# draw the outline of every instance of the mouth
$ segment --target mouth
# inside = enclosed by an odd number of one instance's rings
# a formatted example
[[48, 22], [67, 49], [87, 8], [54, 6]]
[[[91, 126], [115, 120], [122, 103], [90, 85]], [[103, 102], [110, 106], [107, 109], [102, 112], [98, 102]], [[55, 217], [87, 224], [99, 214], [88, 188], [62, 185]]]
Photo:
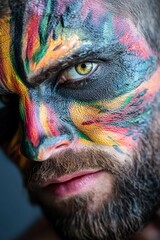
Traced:
[[75, 173], [68, 175], [61, 176], [60, 178], [53, 178], [49, 180], [46, 182], [42, 183], [42, 189], [45, 190], [46, 193], [51, 193], [49, 194], [53, 195], [54, 199], [62, 199], [70, 197], [87, 191], [92, 188], [98, 179], [99, 178], [103, 175], [104, 171], [100, 170], [85, 170], [87, 171], [83, 171]]

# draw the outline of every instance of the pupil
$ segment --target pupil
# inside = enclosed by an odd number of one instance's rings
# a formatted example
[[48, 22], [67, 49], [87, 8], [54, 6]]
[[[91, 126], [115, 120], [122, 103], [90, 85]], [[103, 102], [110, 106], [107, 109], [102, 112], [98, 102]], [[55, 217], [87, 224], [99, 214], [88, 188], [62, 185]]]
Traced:
[[81, 64], [81, 66], [84, 70], [86, 68], [86, 64], [82, 63], [84, 64]]

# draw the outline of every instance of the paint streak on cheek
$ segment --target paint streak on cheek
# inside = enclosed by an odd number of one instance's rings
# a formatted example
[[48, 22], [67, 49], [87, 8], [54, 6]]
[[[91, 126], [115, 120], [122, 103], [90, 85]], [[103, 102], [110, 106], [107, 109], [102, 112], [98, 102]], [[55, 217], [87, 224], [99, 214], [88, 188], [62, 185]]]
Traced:
[[52, 137], [59, 136], [60, 134], [58, 127], [60, 127], [60, 124], [53, 109], [52, 109], [47, 105], [46, 105], [42, 102], [37, 104], [36, 102], [32, 101], [31, 101], [26, 105], [25, 106], [23, 102], [21, 102], [20, 107], [20, 111], [24, 126], [26, 136], [28, 141], [35, 147], [39, 146], [40, 140], [44, 137]]
[[129, 148], [136, 145], [138, 142], [136, 141], [145, 131], [150, 121], [151, 113], [151, 105], [159, 88], [160, 76], [160, 70], [158, 70], [152, 77], [149, 81], [142, 84], [135, 90], [127, 94], [117, 98], [112, 101], [101, 101], [91, 104], [82, 104], [74, 103], [70, 108], [70, 112], [71, 118], [75, 126], [89, 138], [93, 142], [97, 144], [102, 145], [117, 147], [122, 150], [124, 148]]

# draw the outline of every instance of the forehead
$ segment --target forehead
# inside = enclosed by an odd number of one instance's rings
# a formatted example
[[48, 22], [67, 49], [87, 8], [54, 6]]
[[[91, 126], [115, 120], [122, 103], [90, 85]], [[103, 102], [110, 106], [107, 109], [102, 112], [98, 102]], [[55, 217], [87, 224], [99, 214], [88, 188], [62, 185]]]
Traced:
[[105, 11], [104, 7], [105, 9], [106, 4], [105, 0], [93, 0], [95, 1], [87, 0], [42, 0], [34, 1], [28, 0], [25, 8], [28, 13], [34, 12], [40, 15], [41, 15], [45, 12], [44, 11], [49, 14], [53, 14], [51, 15], [56, 18], [65, 14], [67, 10], [68, 14], [69, 15], [65, 17], [73, 18], [78, 14], [79, 16], [83, 17], [90, 12], [94, 13], [94, 18], [97, 15], [103, 14]]
[[78, 28], [86, 28], [90, 29], [92, 24], [93, 31], [95, 27], [100, 27], [105, 17], [107, 12], [107, 8], [104, 0], [96, 0], [91, 3], [91, 0], [48, 0], [46, 1], [42, 0], [37, 2], [35, 1], [28, 1], [25, 7], [24, 12], [24, 25], [28, 25], [29, 21], [34, 18], [35, 25], [39, 25], [39, 31], [41, 31], [41, 37], [48, 36], [52, 31], [53, 38], [57, 38], [57, 35], [61, 33], [62, 29], [67, 29], [69, 32], [74, 29], [74, 32]]
[[[48, 73], [51, 70], [53, 76], [63, 69], [76, 63], [76, 59], [79, 58], [77, 62], [84, 61], [87, 59], [92, 60], [99, 58], [103, 60], [111, 56], [120, 52], [136, 52], [140, 57], [144, 57], [148, 56], [148, 46], [131, 21], [123, 17], [112, 13], [105, 0], [44, 0], [28, 0], [20, 7], [12, 8], [12, 13], [6, 24], [2, 23], [1, 27], [2, 31], [6, 37], [7, 41], [4, 41], [4, 35], [0, 41], [4, 43], [1, 47], [4, 69], [11, 64], [10, 70], [5, 70], [2, 79], [12, 80], [16, 77], [23, 83], [27, 81], [34, 82], [35, 78], [39, 82], [45, 80]], [[7, 76], [11, 75], [12, 77], [6, 77], [7, 72]], [[3, 57], [7, 55], [7, 59]]]
[[[13, 41], [12, 41], [15, 48], [14, 54], [18, 55], [16, 51], [20, 48], [19, 43], [22, 42], [21, 50], [20, 50], [24, 65], [25, 70], [29, 77], [33, 77], [43, 71], [43, 69], [50, 65], [59, 64], [64, 57], [69, 57], [78, 51], [79, 57], [86, 53], [89, 54], [90, 50], [95, 51], [103, 46], [108, 47], [109, 52], [109, 47], [117, 44], [119, 40], [130, 27], [128, 23], [125, 19], [113, 15], [109, 9], [107, 8], [106, 1], [102, 0], [53, 0], [47, 0], [33, 1], [29, 0], [26, 4], [20, 14], [16, 12], [11, 21], [13, 28], [20, 28], [22, 25], [22, 31], [17, 31], [18, 34], [14, 34]], [[18, 36], [19, 42], [17, 39]]]

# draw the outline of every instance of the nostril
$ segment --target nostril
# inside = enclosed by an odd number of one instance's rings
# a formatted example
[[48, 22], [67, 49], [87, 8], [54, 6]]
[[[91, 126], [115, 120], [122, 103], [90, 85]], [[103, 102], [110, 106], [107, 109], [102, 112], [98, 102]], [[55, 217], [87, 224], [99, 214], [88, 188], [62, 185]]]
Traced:
[[61, 141], [56, 144], [54, 144], [56, 145], [51, 148], [55, 147], [54, 148], [56, 149], [59, 148], [68, 147], [70, 145], [70, 141], [66, 140], [62, 140], [64, 141]]
[[67, 144], [61, 144], [59, 145], [58, 145], [54, 148], [56, 149], [66, 147], [69, 145]]
[[60, 141], [55, 144], [49, 146], [44, 148], [43, 146], [40, 147], [38, 157], [37, 159], [41, 161], [47, 160], [48, 159], [61, 151], [66, 149], [66, 148], [70, 146], [71, 142], [68, 140], [62, 140], [64, 141]]

